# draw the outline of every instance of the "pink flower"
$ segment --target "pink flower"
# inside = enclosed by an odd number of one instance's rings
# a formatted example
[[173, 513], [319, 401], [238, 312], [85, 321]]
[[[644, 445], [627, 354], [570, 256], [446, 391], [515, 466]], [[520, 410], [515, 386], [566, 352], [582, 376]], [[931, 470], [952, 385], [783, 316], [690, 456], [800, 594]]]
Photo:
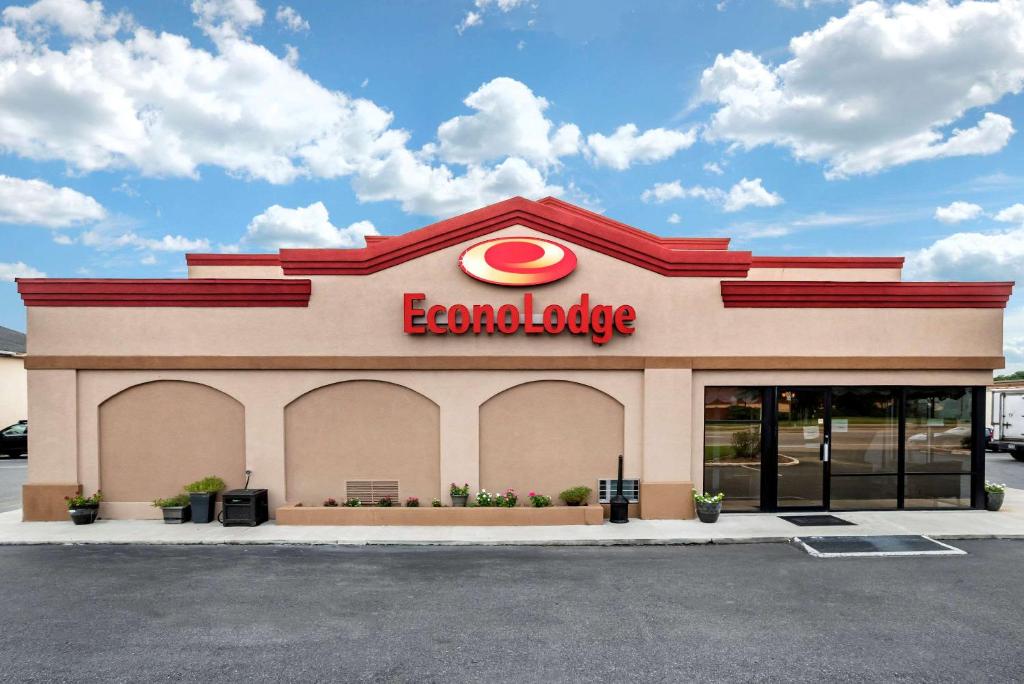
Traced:
[[528, 496], [532, 497], [536, 495], [534, 491], [530, 491], [528, 495]]

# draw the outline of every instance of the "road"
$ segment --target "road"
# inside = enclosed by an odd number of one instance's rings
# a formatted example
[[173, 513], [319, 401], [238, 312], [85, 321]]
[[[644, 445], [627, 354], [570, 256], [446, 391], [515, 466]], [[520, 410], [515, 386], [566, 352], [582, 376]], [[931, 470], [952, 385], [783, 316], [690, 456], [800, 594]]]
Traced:
[[958, 541], [970, 554], [962, 557], [819, 560], [785, 543], [678, 547], [178, 547], [84, 546], [0, 547], [0, 574], [9, 588], [1, 607], [5, 628], [0, 644], [0, 681], [385, 681], [389, 682], [538, 681], [855, 681], [958, 682], [1019, 680], [1024, 664], [1024, 592], [1019, 591], [1019, 568], [1024, 566], [1024, 541]]
[[21, 485], [25, 482], [27, 474], [27, 459], [20, 459], [0, 458], [0, 512], [8, 511], [21, 508]]

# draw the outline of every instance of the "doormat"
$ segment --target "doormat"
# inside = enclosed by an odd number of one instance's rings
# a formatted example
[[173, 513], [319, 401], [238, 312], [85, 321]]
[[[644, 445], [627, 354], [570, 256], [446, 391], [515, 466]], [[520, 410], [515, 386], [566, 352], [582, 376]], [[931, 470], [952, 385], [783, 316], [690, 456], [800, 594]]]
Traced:
[[855, 523], [842, 519], [833, 515], [823, 514], [817, 514], [815, 515], [798, 515], [778, 516], [782, 519], [799, 526], [834, 526], [857, 525]]
[[794, 539], [794, 543], [800, 545], [811, 556], [823, 558], [856, 557], [920, 556], [924, 555], [933, 556], [966, 555], [965, 551], [923, 535], [888, 535], [884, 536], [814, 536]]

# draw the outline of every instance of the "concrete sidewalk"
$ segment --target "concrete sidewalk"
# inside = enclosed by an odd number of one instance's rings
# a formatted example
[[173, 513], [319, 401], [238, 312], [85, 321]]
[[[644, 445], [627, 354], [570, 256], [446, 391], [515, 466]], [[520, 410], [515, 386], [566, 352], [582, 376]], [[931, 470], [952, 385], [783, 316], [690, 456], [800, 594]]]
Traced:
[[226, 528], [216, 523], [168, 525], [156, 520], [124, 521], [100, 521], [88, 526], [75, 526], [69, 522], [20, 522], [21, 510], [0, 514], [0, 545], [37, 544], [296, 544], [367, 545], [376, 544], [419, 545], [610, 545], [786, 542], [797, 536], [922, 534], [941, 539], [1000, 538], [1024, 538], [1024, 490], [1008, 489], [1004, 506], [1000, 512], [972, 511], [902, 511], [837, 513], [842, 518], [854, 522], [855, 526], [799, 527], [779, 518], [777, 514], [723, 514], [717, 524], [705, 524], [696, 520], [676, 521], [634, 520], [627, 524], [528, 527], [278, 526], [272, 522], [253, 528], [236, 527]]

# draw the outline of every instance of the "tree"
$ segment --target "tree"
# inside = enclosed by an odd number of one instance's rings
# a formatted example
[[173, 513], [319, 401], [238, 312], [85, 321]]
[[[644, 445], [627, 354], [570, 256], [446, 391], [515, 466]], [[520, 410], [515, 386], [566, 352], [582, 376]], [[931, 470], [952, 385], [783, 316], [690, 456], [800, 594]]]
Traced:
[[1020, 370], [1013, 373], [1005, 375], [999, 375], [994, 378], [997, 381], [1005, 381], [1024, 380], [1024, 370]]

